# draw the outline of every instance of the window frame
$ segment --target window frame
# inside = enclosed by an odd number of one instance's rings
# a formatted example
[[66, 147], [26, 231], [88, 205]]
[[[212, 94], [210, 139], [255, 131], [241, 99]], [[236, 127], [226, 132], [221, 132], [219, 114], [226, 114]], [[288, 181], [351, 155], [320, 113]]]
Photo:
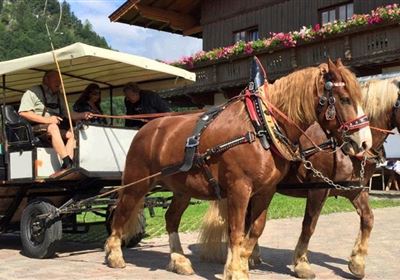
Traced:
[[[245, 42], [258, 40], [260, 37], [259, 38], [259, 33], [258, 26], [252, 26], [247, 28], [238, 30], [232, 32], [232, 36], [233, 44], [241, 40]], [[240, 39], [238, 40], [236, 40], [237, 35], [241, 33], [244, 33], [240, 35]], [[253, 37], [253, 34], [257, 34], [257, 38], [255, 39], [249, 37]], [[241, 38], [244, 37], [244, 39]], [[242, 36], [243, 35], [245, 36]]]
[[[328, 23], [333, 23], [333, 21], [337, 21], [341, 20], [340, 18], [341, 14], [340, 12], [341, 8], [345, 8], [344, 9], [346, 20], [350, 18], [354, 15], [354, 1], [347, 1], [349, 2], [344, 2], [339, 4], [323, 8], [318, 10], [319, 16], [319, 22], [322, 26]], [[328, 21], [324, 23], [323, 21], [324, 17], [324, 13], [327, 13], [328, 17]], [[352, 13], [351, 15], [348, 14], [350, 10], [349, 5], [353, 6], [352, 7], [351, 9]], [[335, 19], [331, 19], [332, 14], [333, 10], [334, 12]]]

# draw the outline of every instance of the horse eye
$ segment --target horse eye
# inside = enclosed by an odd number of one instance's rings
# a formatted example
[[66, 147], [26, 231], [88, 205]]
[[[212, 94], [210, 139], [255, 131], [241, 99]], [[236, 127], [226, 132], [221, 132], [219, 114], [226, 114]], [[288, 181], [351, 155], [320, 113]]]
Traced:
[[344, 105], [345, 104], [350, 105], [351, 103], [351, 102], [350, 98], [346, 97], [342, 97], [341, 99], [340, 97], [340, 102]]

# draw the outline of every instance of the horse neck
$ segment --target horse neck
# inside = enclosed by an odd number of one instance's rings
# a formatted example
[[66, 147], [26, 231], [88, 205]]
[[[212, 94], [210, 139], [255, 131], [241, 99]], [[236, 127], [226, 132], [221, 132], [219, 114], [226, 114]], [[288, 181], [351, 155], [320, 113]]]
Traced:
[[[381, 117], [377, 117], [372, 119], [370, 122], [370, 126], [378, 128], [378, 129], [391, 130], [393, 129], [391, 122], [392, 110], [388, 110], [387, 114], [382, 114]], [[385, 132], [381, 132], [373, 129], [371, 130], [372, 138], [372, 148], [374, 149], [378, 149], [383, 143], [387, 137], [387, 135]]]
[[[304, 131], [317, 120], [316, 111], [316, 106], [318, 91], [324, 89], [319, 89], [321, 78], [321, 72], [319, 68], [312, 67], [297, 71], [284, 77], [279, 79], [269, 86], [266, 96], [277, 108], [285, 114], [290, 121], [278, 114], [274, 114], [277, 121], [285, 131], [288, 138], [292, 141], [297, 142], [302, 133], [296, 126], [301, 128]], [[296, 125], [290, 123], [295, 121]]]
[[305, 134], [303, 131], [305, 132], [311, 125], [312, 124], [302, 123], [296, 123], [296, 125], [290, 123], [284, 118], [280, 116], [275, 117], [275, 118], [277, 122], [284, 132], [286, 136], [290, 141], [294, 143], [298, 143], [300, 139], [301, 136]]

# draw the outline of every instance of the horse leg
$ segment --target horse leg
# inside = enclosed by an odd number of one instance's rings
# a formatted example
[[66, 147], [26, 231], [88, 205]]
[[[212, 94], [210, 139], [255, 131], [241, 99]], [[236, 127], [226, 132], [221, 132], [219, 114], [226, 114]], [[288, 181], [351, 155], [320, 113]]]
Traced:
[[312, 270], [307, 257], [308, 247], [310, 239], [314, 231], [323, 206], [328, 196], [329, 190], [310, 190], [308, 193], [306, 206], [305, 213], [302, 225], [302, 231], [295, 249], [294, 256], [294, 271], [297, 277], [300, 278], [310, 279], [315, 278], [315, 274]]
[[352, 200], [352, 203], [356, 209], [360, 217], [360, 231], [357, 238], [351, 254], [350, 260], [348, 266], [352, 274], [358, 278], [363, 278], [365, 275], [365, 258], [367, 254], [368, 248], [368, 242], [373, 226], [374, 218], [372, 210], [369, 205], [368, 200], [369, 195], [367, 191], [362, 191], [357, 197]]
[[166, 221], [166, 228], [169, 236], [170, 252], [170, 261], [166, 269], [169, 271], [175, 272], [179, 274], [188, 275], [194, 274], [190, 260], [185, 257], [183, 251], [179, 237], [178, 230], [182, 215], [188, 206], [190, 201], [190, 197], [174, 194], [172, 201], [165, 215]]
[[248, 223], [249, 225], [249, 229], [247, 237], [244, 242], [243, 246], [242, 259], [243, 265], [248, 266], [254, 266], [262, 262], [260, 254], [259, 247], [257, 242], [263, 231], [265, 226], [266, 218], [266, 213], [269, 205], [273, 196], [273, 193], [266, 195], [257, 195], [253, 197], [250, 202], [250, 214]]
[[247, 183], [241, 184], [239, 182], [235, 182], [235, 188], [231, 184], [231, 189], [232, 193], [228, 194], [228, 210], [229, 232], [229, 244], [226, 262], [225, 265], [223, 279], [226, 280], [237, 280], [248, 279], [248, 263], [244, 267], [242, 264], [242, 247], [245, 237], [245, 220], [247, 207], [249, 202], [250, 194], [251, 193], [245, 190], [251, 190], [251, 186]]
[[111, 234], [108, 238], [105, 244], [106, 262], [110, 268], [122, 268], [126, 266], [123, 256], [121, 248], [123, 241], [129, 240], [136, 231], [136, 227], [138, 224], [138, 213], [142, 210], [144, 203], [144, 195], [147, 193], [148, 185], [143, 183], [138, 185], [133, 189], [127, 189], [118, 194], [119, 198], [114, 214], [111, 229]]

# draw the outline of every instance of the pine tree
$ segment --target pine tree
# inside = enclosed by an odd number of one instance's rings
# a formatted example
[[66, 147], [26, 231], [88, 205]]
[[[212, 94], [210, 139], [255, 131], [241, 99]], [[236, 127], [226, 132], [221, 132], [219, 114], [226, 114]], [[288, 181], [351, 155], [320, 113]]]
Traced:
[[[0, 0], [0, 61], [6, 60], [38, 53], [49, 51], [51, 48], [47, 35], [45, 24], [47, 18], [47, 23], [51, 32], [56, 27], [59, 19], [60, 8], [57, 0], [48, 0], [46, 15], [43, 11], [45, 2], [42, 0]], [[62, 7], [62, 17], [60, 26], [57, 33], [52, 35], [53, 43], [57, 49], [76, 42], [81, 42], [105, 48], [110, 48], [105, 39], [94, 32], [89, 22], [82, 23], [72, 12], [68, 3], [63, 0]]]

